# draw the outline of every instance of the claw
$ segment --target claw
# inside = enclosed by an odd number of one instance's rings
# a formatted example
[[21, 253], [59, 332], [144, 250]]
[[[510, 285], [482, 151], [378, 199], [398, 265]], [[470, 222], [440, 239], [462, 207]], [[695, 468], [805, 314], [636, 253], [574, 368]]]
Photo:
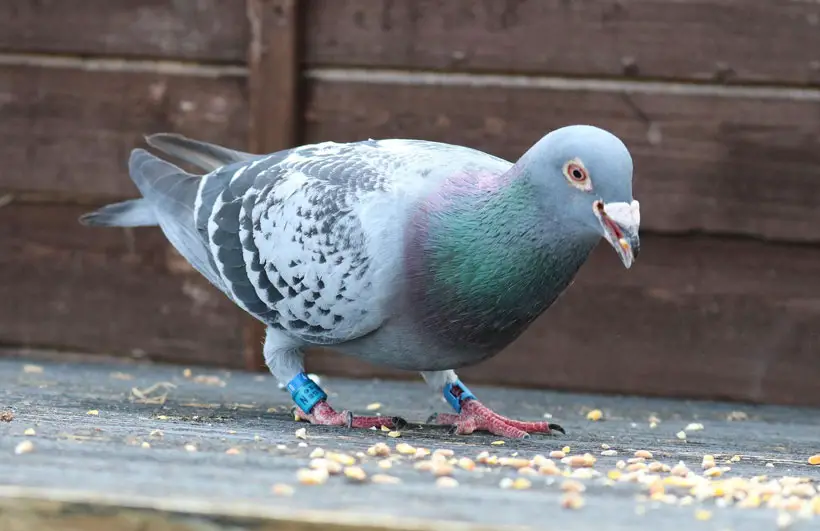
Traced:
[[395, 416], [390, 418], [393, 423], [393, 425], [395, 430], [400, 430], [405, 428], [408, 424], [406, 420], [401, 417]]
[[494, 412], [475, 399], [471, 399], [463, 402], [461, 414], [441, 414], [435, 413], [428, 418], [427, 422], [442, 425], [451, 425], [449, 434], [469, 434], [476, 430], [488, 431], [496, 435], [509, 438], [530, 438], [530, 432], [550, 434], [553, 430], [566, 434], [561, 426], [544, 422], [528, 422], [509, 419]]

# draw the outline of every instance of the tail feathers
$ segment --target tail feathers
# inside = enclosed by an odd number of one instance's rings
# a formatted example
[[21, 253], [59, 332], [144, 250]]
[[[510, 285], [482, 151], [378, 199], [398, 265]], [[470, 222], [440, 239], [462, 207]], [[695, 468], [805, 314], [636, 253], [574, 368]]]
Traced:
[[145, 137], [146, 141], [150, 146], [202, 170], [206, 172], [210, 172], [218, 168], [235, 162], [251, 160], [260, 156], [235, 150], [209, 143], [190, 139], [182, 135], [171, 133], [158, 133]]
[[158, 225], [158, 220], [153, 210], [148, 202], [143, 199], [133, 199], [113, 204], [107, 205], [93, 212], [85, 214], [79, 218], [80, 223], [86, 226], [111, 227], [125, 227], [154, 226]]

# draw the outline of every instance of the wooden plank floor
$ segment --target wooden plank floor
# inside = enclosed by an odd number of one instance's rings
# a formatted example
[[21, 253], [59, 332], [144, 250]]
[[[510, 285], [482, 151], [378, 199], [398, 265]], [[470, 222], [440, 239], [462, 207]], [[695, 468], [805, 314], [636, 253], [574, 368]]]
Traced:
[[[656, 459], [673, 466], [681, 460], [700, 476], [702, 455], [715, 453], [719, 465], [734, 454], [742, 456], [722, 478], [748, 478], [757, 475], [805, 477], [814, 490], [820, 481], [820, 468], [807, 465], [808, 456], [820, 452], [820, 414], [819, 410], [567, 394], [539, 391], [474, 388], [487, 404], [505, 414], [536, 420], [548, 412], [567, 429], [567, 435], [493, 444], [491, 435], [450, 436], [441, 428], [412, 424], [395, 440], [380, 432], [324, 428], [295, 423], [288, 414], [289, 398], [268, 376], [193, 369], [192, 374], [177, 366], [65, 363], [7, 359], [0, 361], [0, 410], [14, 415], [10, 422], [0, 422], [0, 529], [19, 531], [138, 529], [164, 530], [311, 529], [485, 529], [514, 528], [567, 529], [744, 529], [775, 529], [781, 513], [793, 515], [792, 529], [816, 529], [820, 515], [809, 517], [809, 502], [801, 510], [725, 508], [711, 498], [680, 506], [686, 491], [666, 487], [672, 503], [647, 499], [645, 484], [606, 480], [606, 473], [639, 449], [651, 449]], [[480, 452], [530, 458], [570, 445], [572, 454], [588, 452], [598, 456], [594, 468], [603, 476], [585, 480], [584, 506], [577, 510], [561, 508], [561, 476], [532, 476], [528, 490], [501, 489], [501, 479], [519, 477], [515, 468], [479, 465], [485, 472], [456, 469], [457, 488], [436, 488], [433, 474], [413, 468], [413, 458], [402, 457], [389, 469], [378, 468], [375, 457], [358, 458], [367, 474], [386, 473], [400, 478], [401, 484], [355, 484], [337, 475], [321, 486], [299, 485], [295, 472], [308, 464], [315, 447], [356, 455], [378, 441], [393, 447], [401, 442], [428, 449], [451, 448], [457, 457], [475, 458]], [[401, 415], [413, 422], [422, 422], [434, 411], [445, 411], [444, 404], [420, 383], [322, 380], [336, 405], [363, 412], [369, 402], [380, 402], [382, 415]], [[140, 403], [132, 389], [145, 390], [160, 382], [173, 383], [163, 404]], [[288, 483], [295, 489], [292, 497], [273, 494], [273, 484]], [[605, 420], [591, 423], [584, 415], [591, 408], [602, 408]], [[701, 423], [705, 429], [689, 432], [685, 441], [675, 435], [691, 423]], [[303, 448], [293, 432], [306, 425], [308, 437]], [[25, 440], [34, 444], [33, 452], [18, 454], [14, 450]], [[618, 456], [600, 456], [603, 443], [618, 451]], [[727, 421], [734, 410], [742, 410], [748, 420]], [[654, 415], [659, 420], [653, 429], [648, 419]], [[145, 396], [156, 397], [162, 387]]]

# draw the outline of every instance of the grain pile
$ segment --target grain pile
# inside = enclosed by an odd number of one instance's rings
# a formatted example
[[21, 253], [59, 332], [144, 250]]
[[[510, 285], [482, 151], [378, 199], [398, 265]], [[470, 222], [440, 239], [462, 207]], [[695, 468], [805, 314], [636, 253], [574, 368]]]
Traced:
[[[695, 519], [703, 520], [711, 519], [712, 509], [733, 506], [745, 510], [777, 510], [777, 523], [786, 528], [795, 518], [812, 519], [820, 516], [820, 491], [818, 481], [809, 477], [793, 476], [774, 477], [764, 474], [746, 477], [732, 473], [732, 465], [744, 459], [739, 455], [703, 455], [698, 466], [663, 461], [646, 449], [628, 451], [602, 444], [597, 456], [590, 452], [572, 452], [568, 446], [545, 455], [537, 454], [527, 457], [514, 452], [507, 456], [484, 450], [474, 455], [460, 455], [448, 448], [429, 449], [402, 442], [392, 446], [384, 442], [379, 442], [356, 454], [327, 452], [321, 448], [312, 449], [309, 467], [298, 470], [296, 480], [303, 485], [322, 485], [336, 476], [355, 483], [398, 484], [402, 481], [399, 477], [383, 473], [385, 469], [396, 467], [410, 467], [422, 474], [430, 475], [434, 487], [450, 489], [469, 484], [471, 479], [492, 474], [502, 475], [497, 484], [500, 489], [523, 490], [543, 489], [561, 492], [560, 507], [569, 510], [581, 510], [589, 506], [584, 496], [588, 488], [612, 488], [622, 484], [632, 485], [638, 509], [647, 502], [693, 507]], [[283, 495], [291, 495], [294, 488], [279, 485], [273, 490]], [[807, 465], [820, 465], [820, 454], [807, 458]], [[609, 465], [603, 466], [599, 457], [607, 459]], [[379, 471], [371, 475], [374, 468]]]

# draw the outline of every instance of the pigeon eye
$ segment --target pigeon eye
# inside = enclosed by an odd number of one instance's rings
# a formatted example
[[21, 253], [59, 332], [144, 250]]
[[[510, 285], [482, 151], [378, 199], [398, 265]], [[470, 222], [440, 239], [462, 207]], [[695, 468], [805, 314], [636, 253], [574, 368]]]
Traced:
[[572, 185], [584, 191], [590, 191], [592, 187], [588, 172], [581, 161], [577, 159], [572, 159], [564, 164], [563, 173], [570, 183]]

